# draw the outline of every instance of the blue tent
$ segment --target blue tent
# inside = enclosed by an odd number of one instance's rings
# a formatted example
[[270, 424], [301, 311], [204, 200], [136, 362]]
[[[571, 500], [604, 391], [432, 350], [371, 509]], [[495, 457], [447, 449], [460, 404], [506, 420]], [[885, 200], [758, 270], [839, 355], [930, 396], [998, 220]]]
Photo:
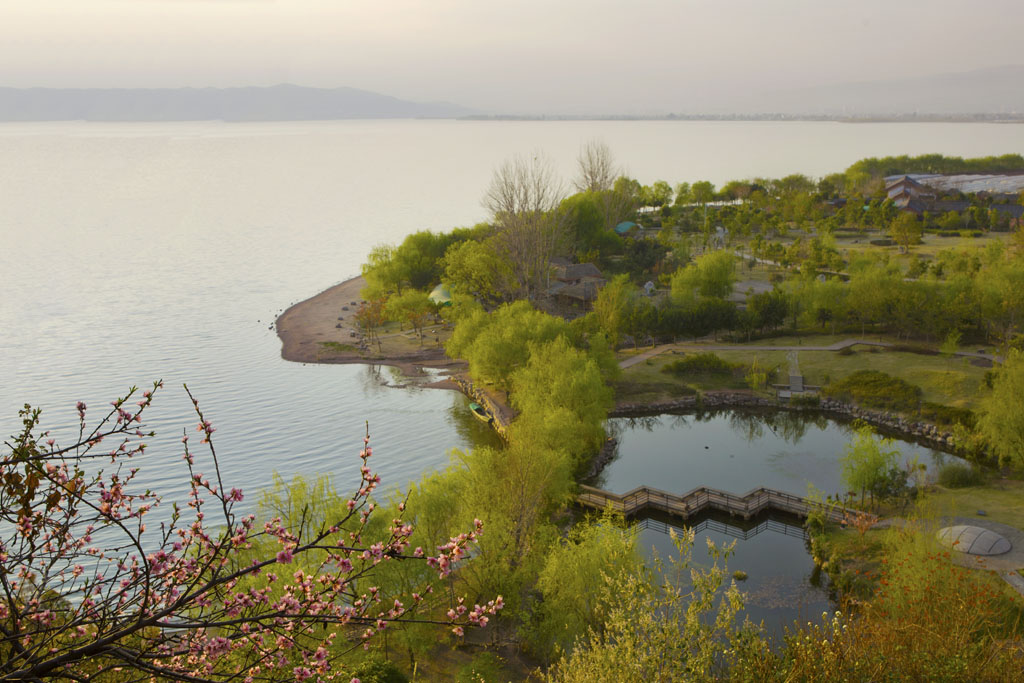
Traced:
[[624, 221], [617, 225], [614, 229], [615, 232], [620, 235], [624, 235], [634, 228], [638, 227], [636, 223], [628, 221]]

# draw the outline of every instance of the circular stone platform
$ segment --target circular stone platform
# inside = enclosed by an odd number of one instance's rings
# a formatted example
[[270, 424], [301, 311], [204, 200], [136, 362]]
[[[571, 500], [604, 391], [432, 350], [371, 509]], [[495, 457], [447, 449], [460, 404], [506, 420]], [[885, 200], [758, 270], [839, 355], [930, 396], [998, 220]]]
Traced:
[[1011, 543], [1003, 536], [991, 530], [977, 526], [967, 525], [957, 525], [943, 528], [938, 531], [936, 535], [941, 542], [963, 553], [974, 555], [988, 556], [1005, 554], [1011, 550]]

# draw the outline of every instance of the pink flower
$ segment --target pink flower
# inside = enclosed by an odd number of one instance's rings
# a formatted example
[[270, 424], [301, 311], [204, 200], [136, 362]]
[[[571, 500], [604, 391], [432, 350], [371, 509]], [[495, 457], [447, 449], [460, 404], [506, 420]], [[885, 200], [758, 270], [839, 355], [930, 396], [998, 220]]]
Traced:
[[277, 562], [285, 564], [292, 562], [293, 558], [293, 554], [291, 548], [287, 548], [277, 553], [276, 558]]

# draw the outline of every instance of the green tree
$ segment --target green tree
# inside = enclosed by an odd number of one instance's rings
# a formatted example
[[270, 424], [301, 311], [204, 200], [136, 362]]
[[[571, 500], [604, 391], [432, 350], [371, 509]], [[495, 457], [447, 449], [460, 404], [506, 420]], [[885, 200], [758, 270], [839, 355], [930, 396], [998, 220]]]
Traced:
[[432, 314], [436, 313], [436, 308], [426, 292], [408, 288], [403, 294], [392, 296], [386, 304], [386, 312], [391, 319], [408, 322], [416, 332], [422, 346], [423, 328], [429, 320]]
[[892, 237], [897, 243], [903, 253], [908, 253], [911, 246], [919, 243], [922, 235], [922, 227], [920, 222], [914, 214], [907, 212], [901, 212], [892, 223], [890, 226], [890, 233]]
[[372, 248], [362, 268], [362, 274], [368, 285], [360, 293], [364, 299], [385, 298], [392, 292], [401, 293], [403, 282], [400, 268], [395, 256], [395, 248], [391, 245], [379, 245]]
[[675, 194], [674, 205], [677, 207], [682, 207], [690, 203], [692, 199], [690, 183], [683, 183], [678, 183], [675, 188]]
[[458, 452], [454, 455], [457, 467], [449, 504], [454, 503], [458, 509], [458, 519], [480, 518], [487, 530], [481, 535], [473, 561], [461, 568], [455, 580], [465, 585], [469, 596], [486, 596], [495, 588], [504, 597], [510, 616], [523, 618], [528, 591], [534, 585], [549, 549], [560, 535], [551, 517], [569, 501], [574, 484], [572, 461], [565, 451], [539, 448], [527, 440], [513, 440], [506, 448], [476, 448], [470, 454]]
[[862, 505], [866, 491], [871, 494], [872, 505], [875, 501], [875, 495], [888, 480], [890, 471], [896, 466], [899, 450], [891, 447], [891, 440], [877, 438], [872, 428], [868, 424], [857, 428], [853, 441], [846, 446], [840, 460], [843, 482], [852, 491], [860, 490]]
[[510, 376], [518, 369], [525, 366], [530, 356], [530, 345], [550, 341], [567, 332], [568, 326], [565, 321], [536, 310], [525, 300], [501, 306], [491, 313], [479, 310], [458, 321], [452, 335], [445, 346], [450, 356], [465, 358], [469, 363], [471, 375], [475, 378], [495, 385], [506, 390], [511, 389]]
[[604, 382], [601, 370], [596, 362], [585, 353], [571, 346], [565, 336], [559, 336], [551, 341], [531, 344], [528, 363], [512, 375], [512, 405], [524, 415], [545, 416], [565, 410], [580, 423], [572, 430], [577, 438], [565, 442], [580, 444], [571, 448], [575, 453], [596, 452], [604, 442], [605, 436], [603, 426], [608, 410], [613, 406], [613, 392]]
[[639, 296], [639, 290], [630, 280], [628, 274], [615, 275], [599, 292], [593, 307], [599, 328], [614, 347], [618, 345], [621, 336], [626, 326], [626, 319], [629, 314], [629, 310]]
[[671, 294], [674, 301], [681, 305], [693, 304], [698, 296], [721, 298], [727, 298], [731, 293], [734, 285], [738, 278], [735, 266], [735, 256], [730, 252], [723, 250], [702, 255], [692, 264], [676, 272], [671, 278]]
[[977, 432], [987, 444], [990, 451], [1003, 465], [1013, 464], [1019, 467], [1024, 465], [1024, 352], [1012, 348], [1007, 355], [1004, 363], [996, 370], [992, 386], [992, 392], [982, 399], [978, 409]]
[[620, 514], [607, 511], [599, 519], [585, 521], [573, 527], [566, 538], [557, 543], [549, 552], [539, 576], [537, 587], [543, 597], [529, 632], [530, 647], [536, 654], [549, 661], [571, 651], [576, 642], [586, 636], [588, 632], [601, 630], [614, 601], [609, 604], [607, 592], [598, 589], [606, 583], [623, 583], [628, 576], [645, 577], [643, 560], [638, 548], [636, 527], [627, 526]]
[[713, 200], [715, 195], [714, 184], [709, 181], [700, 181], [693, 183], [691, 189], [691, 196], [693, 201], [701, 206], [703, 213], [704, 229], [706, 233], [708, 227], [707, 204]]
[[705, 570], [690, 566], [694, 534], [687, 529], [681, 539], [673, 533], [681, 558], [671, 558], [668, 568], [657, 562], [650, 577], [622, 571], [599, 586], [611, 606], [603, 626], [589, 631], [587, 637], [551, 669], [546, 680], [555, 683], [618, 683], [622, 681], [677, 681], [714, 680], [716, 669], [728, 667], [738, 644], [755, 638], [752, 626], [735, 627], [736, 616], [744, 603], [734, 581], [726, 585], [726, 559], [731, 552], [731, 545], [722, 551], [710, 544], [711, 567]]
[[487, 242], [470, 240], [449, 246], [442, 260], [445, 281], [456, 292], [472, 296], [483, 302], [494, 304], [501, 301], [504, 295], [502, 283], [509, 279], [506, 264], [495, 252]]

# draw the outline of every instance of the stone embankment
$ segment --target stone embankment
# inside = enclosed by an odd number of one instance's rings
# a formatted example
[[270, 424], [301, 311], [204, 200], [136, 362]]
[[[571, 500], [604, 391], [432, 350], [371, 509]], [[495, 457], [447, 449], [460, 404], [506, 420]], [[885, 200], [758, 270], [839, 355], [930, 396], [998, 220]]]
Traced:
[[619, 404], [609, 413], [609, 417], [634, 417], [664, 413], [740, 408], [804, 411], [819, 411], [834, 414], [849, 419], [858, 419], [877, 427], [909, 437], [927, 446], [949, 451], [955, 450], [956, 446], [953, 434], [929, 423], [910, 420], [896, 413], [872, 410], [832, 399], [823, 399], [817, 404], [792, 404], [745, 393], [715, 392], [697, 396], [689, 396], [669, 401], [637, 404], [629, 403]]
[[513, 416], [511, 409], [503, 403], [496, 397], [477, 386], [467, 378], [460, 376], [453, 376], [449, 379], [456, 384], [461, 392], [473, 401], [480, 405], [491, 419], [492, 428], [504, 439], [508, 440], [508, 426]]

